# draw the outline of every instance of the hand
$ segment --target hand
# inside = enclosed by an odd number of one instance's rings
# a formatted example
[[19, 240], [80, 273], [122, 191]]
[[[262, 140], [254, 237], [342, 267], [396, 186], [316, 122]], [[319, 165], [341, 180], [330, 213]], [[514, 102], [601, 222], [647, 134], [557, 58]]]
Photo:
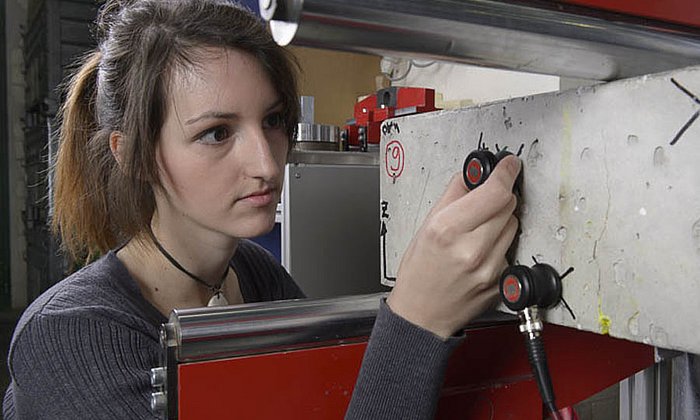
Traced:
[[453, 176], [444, 194], [431, 211], [404, 254], [398, 270], [396, 284], [387, 301], [392, 311], [409, 321], [446, 339], [494, 304], [498, 293], [497, 277], [507, 266], [505, 254], [516, 234], [518, 222], [513, 213], [516, 206], [516, 199], [512, 192], [513, 185], [521, 167], [520, 159], [510, 156], [500, 162], [485, 183], [470, 193], [464, 185], [461, 174]]

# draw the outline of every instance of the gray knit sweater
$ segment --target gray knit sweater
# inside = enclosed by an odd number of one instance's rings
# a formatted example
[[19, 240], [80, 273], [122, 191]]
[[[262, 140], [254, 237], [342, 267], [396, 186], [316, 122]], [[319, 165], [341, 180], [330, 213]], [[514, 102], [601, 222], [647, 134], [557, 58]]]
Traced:
[[[3, 401], [3, 417], [7, 419], [153, 419], [148, 403], [150, 393], [149, 370], [158, 364], [160, 352], [158, 336], [159, 326], [168, 320], [143, 297], [138, 286], [113, 251], [70, 276], [47, 291], [29, 306], [18, 323], [11, 343], [8, 363], [12, 380]], [[391, 312], [387, 305], [382, 302], [346, 418], [351, 419], [428, 419], [433, 417], [448, 357], [461, 340], [456, 338], [445, 341], [409, 323]], [[297, 298], [304, 295], [288, 274], [267, 251], [248, 241], [242, 241], [231, 263], [238, 276], [244, 301], [250, 302]]]

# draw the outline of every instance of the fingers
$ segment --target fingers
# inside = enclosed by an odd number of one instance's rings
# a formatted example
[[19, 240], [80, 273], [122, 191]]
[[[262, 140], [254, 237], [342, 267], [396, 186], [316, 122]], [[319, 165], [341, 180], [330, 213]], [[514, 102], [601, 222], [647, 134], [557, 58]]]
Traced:
[[[475, 245], [482, 249], [484, 254], [489, 253], [499, 239], [511, 218], [514, 219], [513, 213], [517, 205], [517, 201], [514, 195], [511, 194], [509, 203], [501, 209], [488, 220], [474, 228], [468, 235], [464, 237], [464, 241], [470, 241], [463, 246]], [[501, 255], [505, 254], [506, 248]], [[517, 229], [517, 220], [516, 227]]]
[[506, 269], [508, 265], [504, 257], [505, 254], [512, 243], [517, 233], [518, 225], [518, 219], [511, 215], [494, 243], [490, 253], [488, 253], [483, 262], [482, 267], [483, 272], [481, 275], [485, 278], [495, 278], [494, 284], [502, 272]]
[[465, 196], [455, 200], [444, 210], [450, 214], [444, 216], [449, 220], [460, 220], [461, 227], [460, 231], [465, 232], [471, 231], [491, 219], [506, 207], [510, 206], [514, 196], [512, 192], [513, 186], [520, 170], [520, 161], [517, 157], [509, 156], [500, 162], [486, 182]]
[[480, 267], [478, 272], [473, 275], [473, 281], [478, 281], [477, 289], [479, 290], [478, 299], [474, 299], [470, 308], [464, 308], [468, 312], [465, 319], [472, 319], [477, 317], [485, 311], [496, 308], [499, 302], [499, 290], [498, 283], [501, 274], [507, 266], [504, 254], [510, 245], [517, 232], [518, 221], [512, 215], [495, 244]]
[[[491, 185], [485, 189], [489, 190], [499, 190], [512, 191], [513, 187], [521, 168], [521, 161], [516, 157], [511, 155], [500, 161], [484, 185], [488, 184]], [[465, 196], [469, 191], [464, 182], [461, 172], [453, 175], [445, 191], [441, 197], [431, 210], [430, 215], [437, 212]], [[477, 194], [480, 195], [492, 195], [494, 191], [486, 191], [485, 194]], [[499, 207], [497, 201], [496, 204], [495, 208]], [[483, 190], [483, 187], [476, 190]]]

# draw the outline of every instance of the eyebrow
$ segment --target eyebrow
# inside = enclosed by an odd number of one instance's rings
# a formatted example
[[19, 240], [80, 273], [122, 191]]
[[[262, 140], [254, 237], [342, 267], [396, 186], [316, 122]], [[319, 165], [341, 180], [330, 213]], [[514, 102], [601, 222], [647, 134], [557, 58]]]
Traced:
[[207, 111], [197, 116], [187, 120], [184, 125], [190, 125], [199, 121], [203, 119], [235, 119], [239, 116], [235, 113], [228, 113], [217, 111]]
[[[185, 121], [185, 125], [190, 125], [195, 123], [203, 119], [237, 119], [239, 116], [235, 113], [230, 113], [218, 111], [207, 111], [197, 116], [192, 118]], [[266, 109], [266, 113], [276, 108], [282, 104], [282, 100], [278, 100]]]

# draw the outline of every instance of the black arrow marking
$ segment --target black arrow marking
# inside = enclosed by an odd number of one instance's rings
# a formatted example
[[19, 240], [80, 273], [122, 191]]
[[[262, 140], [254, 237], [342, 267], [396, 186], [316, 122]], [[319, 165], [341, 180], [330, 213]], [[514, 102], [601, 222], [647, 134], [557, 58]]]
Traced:
[[[670, 145], [675, 145], [675, 144], [689, 128], [700, 116], [700, 109], [694, 113], [686, 123], [679, 131], [670, 143]], [[700, 99], [686, 88], [683, 86], [673, 78], [671, 78], [671, 82], [679, 89], [693, 100], [695, 103], [700, 105]]]
[[699, 98], [678, 82], [673, 78], [671, 78], [671, 82], [687, 95], [691, 98], [692, 98], [695, 103], [700, 104], [700, 98]]
[[380, 235], [382, 238], [382, 243], [383, 265], [383, 273], [384, 279], [391, 281], [395, 281], [397, 277], [391, 277], [387, 276], [387, 260], [386, 243], [386, 239], [387, 231], [386, 224], [383, 220], [382, 222]]

